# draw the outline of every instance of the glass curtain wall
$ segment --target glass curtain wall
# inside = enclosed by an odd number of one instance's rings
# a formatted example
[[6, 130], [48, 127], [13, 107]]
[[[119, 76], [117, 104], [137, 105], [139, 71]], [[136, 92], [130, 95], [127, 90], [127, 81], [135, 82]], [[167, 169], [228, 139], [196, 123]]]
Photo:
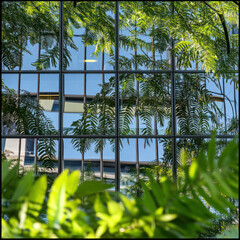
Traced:
[[[225, 139], [232, 139], [238, 132], [238, 92], [234, 79], [239, 77], [237, 71], [223, 74], [218, 78], [211, 73], [207, 73], [203, 70], [202, 61], [196, 56], [190, 60], [183, 54], [190, 49], [184, 49], [177, 54], [172, 51], [181, 39], [177, 35], [171, 39], [171, 28], [169, 22], [173, 22], [180, 10], [178, 2], [166, 1], [79, 1], [40, 1], [36, 2], [26, 1], [4, 1], [2, 21], [4, 38], [4, 56], [2, 60], [2, 93], [4, 100], [2, 107], [2, 150], [11, 159], [19, 159], [22, 170], [33, 168], [36, 173], [58, 174], [65, 169], [81, 170], [82, 180], [99, 179], [115, 184], [115, 189], [124, 191], [140, 179], [144, 179], [144, 169], [150, 168], [160, 177], [168, 172], [176, 180], [178, 166], [182, 164], [179, 159], [180, 148], [185, 147], [191, 155], [195, 155], [211, 136], [215, 129], [219, 142], [226, 143]], [[8, 18], [7, 11], [12, 13]]]

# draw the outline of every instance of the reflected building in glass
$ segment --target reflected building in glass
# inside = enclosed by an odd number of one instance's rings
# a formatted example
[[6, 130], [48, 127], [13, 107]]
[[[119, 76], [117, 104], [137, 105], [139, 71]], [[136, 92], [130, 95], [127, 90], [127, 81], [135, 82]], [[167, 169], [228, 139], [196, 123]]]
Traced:
[[[239, 104], [238, 91], [234, 79], [238, 78], [238, 71], [224, 74], [219, 78], [202, 70], [202, 63], [197, 58], [188, 63], [184, 62], [184, 54], [173, 55], [173, 47], [181, 40], [171, 38], [170, 24], [163, 22], [171, 15], [174, 19], [173, 8], [176, 3], [169, 1], [77, 1], [75, 8], [72, 1], [57, 2], [51, 1], [39, 1], [38, 7], [46, 10], [42, 12], [28, 13], [29, 2], [5, 1], [3, 7], [7, 9], [11, 4], [17, 13], [22, 14], [22, 18], [28, 20], [27, 24], [19, 22], [17, 28], [10, 19], [2, 19], [7, 40], [17, 38], [20, 46], [8, 61], [2, 62], [2, 78], [4, 83], [2, 94], [5, 100], [2, 110], [2, 150], [9, 159], [20, 159], [20, 165], [27, 169], [33, 168], [36, 173], [58, 174], [65, 169], [81, 170], [83, 180], [92, 179], [106, 180], [115, 184], [116, 190], [123, 189], [144, 177], [144, 168], [156, 169], [157, 174], [163, 174], [161, 169], [171, 172], [175, 178], [180, 164], [179, 153], [182, 147], [189, 148], [189, 152], [196, 154], [200, 148], [211, 136], [212, 131], [216, 130], [219, 138], [233, 138], [238, 132]], [[142, 21], [143, 16], [146, 21]]]

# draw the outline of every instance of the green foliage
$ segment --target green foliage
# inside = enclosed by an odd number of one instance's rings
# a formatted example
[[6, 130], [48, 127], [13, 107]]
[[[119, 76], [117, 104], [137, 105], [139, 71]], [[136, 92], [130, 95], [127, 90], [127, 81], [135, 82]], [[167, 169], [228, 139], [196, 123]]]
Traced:
[[[231, 1], [216, 1], [209, 3], [205, 1], [195, 2], [161, 2], [132, 1], [128, 2], [120, 2], [119, 24], [120, 30], [129, 28], [130, 36], [120, 34], [119, 39], [120, 46], [129, 50], [134, 50], [138, 48], [138, 52], [129, 59], [121, 55], [120, 65], [124, 69], [130, 69], [135, 65], [154, 69], [168, 69], [169, 63], [165, 60], [154, 60], [146, 53], [150, 51], [161, 54], [167, 49], [171, 37], [175, 40], [174, 53], [177, 57], [177, 67], [184, 68], [192, 67], [193, 62], [207, 72], [212, 71], [217, 77], [223, 76], [228, 72], [234, 70], [238, 64], [238, 34], [231, 34], [232, 28], [239, 29], [238, 18], [239, 5]], [[28, 41], [33, 45], [38, 44], [45, 50], [33, 64], [38, 69], [45, 69], [57, 66], [59, 47], [59, 3], [54, 1], [41, 1], [37, 2], [21, 1], [4, 1], [2, 5], [2, 54], [3, 64], [9, 69], [13, 69], [17, 66], [21, 67], [23, 54], [27, 53], [31, 54], [27, 48]], [[71, 2], [64, 2], [64, 21], [63, 64], [65, 69], [70, 63], [71, 59], [70, 48], [76, 50], [78, 49], [73, 40], [74, 33], [73, 29], [86, 28], [86, 33], [81, 37], [86, 46], [95, 45], [95, 50], [93, 54], [97, 56], [103, 51], [113, 57], [113, 48], [115, 43], [114, 14], [114, 1], [92, 2], [79, 2], [75, 8]], [[154, 48], [151, 41], [143, 40], [141, 36], [154, 39]], [[128, 62], [128, 66], [122, 66], [122, 62]]]
[[[47, 237], [60, 236], [64, 237], [67, 233], [62, 229], [73, 229], [73, 236], [75, 234], [85, 236], [88, 232], [88, 221], [86, 221], [86, 214], [77, 208], [81, 204], [81, 200], [73, 195], [87, 196], [97, 192], [101, 192], [112, 186], [110, 185], [104, 184], [100, 182], [90, 182], [90, 186], [87, 182], [79, 185], [80, 173], [78, 170], [68, 175], [68, 170], [66, 170], [56, 179], [51, 187], [48, 198], [46, 209], [42, 209], [44, 207], [43, 202], [44, 201], [47, 188], [47, 180], [46, 175], [43, 175], [33, 183], [34, 176], [31, 171], [17, 182], [17, 175], [13, 175], [15, 168], [9, 169], [9, 162], [4, 161], [2, 165], [2, 173], [5, 173], [2, 178], [3, 185], [2, 194], [2, 201], [3, 205], [2, 210], [2, 222], [4, 226], [3, 237]], [[9, 185], [9, 179], [11, 182], [12, 192], [10, 196], [7, 194]], [[39, 213], [41, 209], [47, 217], [47, 219], [43, 220]], [[89, 187], [98, 186], [91, 193]], [[10, 229], [14, 225], [16, 229]], [[16, 177], [13, 179], [10, 177], [12, 176]], [[77, 219], [81, 221], [77, 223]]]
[[83, 198], [89, 195], [98, 193], [110, 188], [110, 187], [114, 187], [113, 186], [109, 184], [105, 184], [101, 182], [97, 181], [86, 181], [82, 183], [81, 184], [78, 188], [76, 194], [77, 197], [82, 198]]
[[[22, 2], [14, 1], [4, 1], [2, 4], [2, 12], [3, 16], [2, 21], [3, 28], [2, 29], [2, 41], [3, 45], [2, 50], [2, 57], [4, 66], [11, 70], [18, 66], [21, 68], [22, 66], [23, 57], [25, 53], [32, 54], [27, 48], [29, 44], [34, 45], [38, 44], [39, 48], [44, 51], [32, 65], [36, 67], [37, 70], [46, 69], [57, 66], [57, 61], [59, 58], [59, 23], [58, 19], [59, 3], [52, 1], [41, 1], [37, 2], [21, 1]], [[65, 69], [71, 59], [68, 47], [78, 50], [72, 40], [72, 36], [66, 33], [63, 45], [64, 50], [63, 65]]]
[[219, 234], [215, 237], [220, 238], [229, 238], [227, 239], [231, 238], [230, 239], [232, 238], [237, 239], [239, 236], [239, 229], [233, 226], [231, 226], [229, 230], [225, 230], [222, 234]]
[[[203, 145], [202, 139], [195, 139], [190, 142], [186, 140], [179, 140], [177, 144], [178, 152], [183, 147], [187, 148], [178, 159], [178, 163], [183, 163], [184, 178], [179, 178], [178, 188], [169, 179], [162, 177], [156, 181], [148, 173], [148, 180], [141, 183], [138, 180], [136, 194], [142, 198], [128, 199], [121, 195], [116, 202], [111, 194], [97, 194], [111, 186], [98, 182], [87, 181], [78, 185], [80, 173], [74, 172], [69, 175], [66, 171], [58, 177], [52, 186], [50, 194], [44, 198], [47, 187], [46, 177], [42, 176], [35, 182], [31, 171], [19, 181], [18, 170], [19, 164], [15, 165], [11, 162], [3, 162], [2, 182], [3, 210], [3, 236], [9, 237], [193, 237], [211, 224], [210, 220], [216, 217], [204, 206], [202, 200], [221, 213], [228, 215], [228, 208], [235, 208], [228, 197], [237, 198], [238, 186], [237, 162], [238, 152], [233, 140], [218, 158], [216, 154], [216, 145], [212, 139], [209, 145], [207, 154], [202, 150], [199, 156], [196, 154]], [[170, 69], [169, 61], [162, 59], [155, 59], [156, 55], [161, 55], [166, 51], [177, 57], [176, 65], [179, 69], [192, 67], [192, 63], [196, 63], [196, 69], [200, 68], [213, 73], [215, 77], [211, 79], [217, 86], [220, 77], [238, 82], [237, 77], [226, 73], [235, 69], [238, 63], [238, 34], [230, 34], [232, 26], [238, 30], [238, 5], [234, 1], [196, 2], [178, 2], [133, 1], [120, 3], [119, 24], [120, 30], [129, 29], [129, 36], [119, 34], [119, 44], [126, 50], [132, 51], [131, 57], [119, 56], [120, 69]], [[4, 1], [2, 5], [2, 62], [10, 71], [17, 67], [21, 70], [24, 53], [32, 54], [27, 48], [29, 43], [34, 46], [38, 44], [40, 52], [36, 60], [32, 65], [38, 70], [57, 67], [59, 56], [59, 2], [51, 1], [24, 1], [20, 2]], [[164, 121], [171, 118], [170, 85], [169, 74], [119, 74], [121, 107], [119, 123], [121, 134], [125, 135], [138, 133], [139, 129], [133, 130], [129, 128], [135, 117], [139, 117], [145, 126], [139, 134], [147, 135], [157, 133], [158, 129], [152, 126], [152, 119], [156, 119], [160, 126], [164, 126]], [[113, 49], [115, 44], [114, 13], [114, 1], [99, 2], [89, 1], [78, 3], [74, 9], [72, 2], [64, 2], [64, 21], [63, 64], [64, 70], [69, 66], [71, 59], [70, 49], [78, 50], [73, 41], [74, 32], [72, 27], [79, 29], [83, 27], [86, 31], [81, 38], [85, 46], [96, 45], [93, 55], [97, 56], [103, 51], [109, 54], [110, 58], [114, 60]], [[182, 79], [176, 74], [176, 114], [179, 128], [177, 133], [186, 135], [210, 132], [209, 117], [212, 123], [218, 125], [217, 116], [222, 114], [213, 100], [211, 94], [203, 83], [209, 80], [206, 76], [183, 75]], [[51, 122], [44, 114], [42, 107], [27, 93], [23, 93], [19, 96], [12, 90], [3, 85], [2, 106], [3, 125], [17, 129], [18, 134], [44, 135], [57, 134]], [[85, 104], [83, 117], [72, 124], [74, 134], [80, 135], [115, 134], [115, 80], [113, 76], [108, 83], [103, 83], [101, 91], [91, 103]], [[37, 150], [44, 167], [54, 168], [55, 152], [55, 139], [38, 139]], [[95, 152], [102, 151], [108, 139], [72, 139], [72, 145], [83, 155], [95, 142]], [[163, 140], [165, 165], [172, 162], [171, 141]], [[228, 130], [237, 134], [239, 122], [234, 117]], [[172, 124], [170, 120], [165, 134], [171, 134]], [[46, 223], [37, 212], [41, 210], [47, 217]], [[169, 48], [170, 38], [174, 39], [175, 44], [173, 49]], [[114, 150], [114, 140], [109, 140]], [[149, 41], [142, 40], [142, 36], [146, 37]], [[160, 172], [159, 168], [151, 172]], [[140, 89], [136, 91], [136, 83]]]
[[205, 229], [203, 232], [198, 235], [198, 238], [207, 238], [216, 237], [219, 233], [219, 235], [223, 234], [224, 231], [229, 228], [230, 225], [233, 224], [234, 221], [236, 217], [236, 215], [233, 215], [229, 216], [221, 216], [218, 218], [212, 221], [210, 226], [206, 228]]
[[[145, 237], [162, 238], [192, 238], [197, 236], [210, 226], [217, 217], [216, 213], [210, 211], [206, 205], [208, 204], [220, 213], [230, 217], [230, 211], [236, 208], [228, 198], [238, 198], [238, 142], [234, 138], [223, 151], [219, 158], [216, 157], [215, 142], [213, 137], [209, 144], [207, 154], [203, 149], [197, 158], [193, 159], [191, 164], [187, 164], [186, 153], [182, 150], [181, 159], [185, 176], [177, 185], [167, 177], [162, 177], [159, 182], [153, 179], [152, 175], [148, 172], [149, 184], [142, 182], [143, 194], [138, 198], [128, 198], [122, 194], [107, 192], [101, 192], [112, 186], [99, 182], [90, 182], [79, 183], [80, 171], [75, 171], [69, 174], [67, 169], [55, 180], [47, 197], [47, 204], [45, 208], [43, 204], [47, 187], [46, 175], [41, 176], [33, 183], [33, 176], [31, 172], [24, 176], [20, 181], [16, 181], [16, 177], [13, 173], [15, 168], [10, 168], [9, 162], [3, 162], [3, 174], [2, 180], [3, 184], [2, 215], [2, 237], [47, 238], [63, 238], [67, 237], [90, 238], [96, 237], [101, 238], [141, 238]], [[14, 181], [11, 196], [7, 195], [9, 181]], [[40, 209], [46, 214], [44, 220], [39, 213]], [[227, 236], [228, 232], [223, 234]]]

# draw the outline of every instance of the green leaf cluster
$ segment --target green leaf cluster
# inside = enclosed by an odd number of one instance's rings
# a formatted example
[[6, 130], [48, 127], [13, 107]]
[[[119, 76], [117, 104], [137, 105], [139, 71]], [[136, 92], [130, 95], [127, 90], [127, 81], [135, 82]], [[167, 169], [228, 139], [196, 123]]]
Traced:
[[[208, 204], [221, 214], [230, 216], [230, 211], [237, 208], [231, 203], [230, 198], [238, 198], [238, 143], [236, 139], [232, 140], [222, 152], [218, 159], [216, 155], [215, 141], [214, 136], [209, 143], [207, 152], [203, 149], [197, 158], [193, 159], [190, 165], [186, 160], [186, 153], [182, 150], [181, 159], [183, 164], [184, 178], [179, 182], [178, 186], [167, 177], [162, 177], [159, 183], [148, 173], [149, 182], [148, 186], [143, 180], [141, 184], [144, 190], [140, 197], [129, 198], [124, 195], [104, 191], [113, 186], [100, 182], [88, 181], [79, 184], [80, 172], [76, 171], [69, 174], [67, 169], [55, 180], [48, 194], [46, 194], [47, 187], [46, 176], [42, 176], [35, 181], [32, 173], [30, 172], [18, 181], [13, 173], [17, 169], [11, 168], [9, 162], [3, 161], [2, 176], [3, 187], [2, 192], [2, 237], [47, 238], [64, 238], [68, 237], [87, 238], [141, 238], [145, 237], [162, 238], [193, 238], [206, 229], [217, 216], [216, 212], [209, 211]], [[6, 194], [10, 183], [13, 185], [11, 194]]]

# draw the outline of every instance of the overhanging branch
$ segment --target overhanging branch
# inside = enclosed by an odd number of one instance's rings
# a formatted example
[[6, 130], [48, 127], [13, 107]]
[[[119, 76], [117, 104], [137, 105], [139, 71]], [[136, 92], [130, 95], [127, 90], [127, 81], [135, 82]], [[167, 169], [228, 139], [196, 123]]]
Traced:
[[225, 37], [227, 45], [227, 54], [230, 54], [230, 46], [229, 35], [227, 29], [226, 22], [223, 14], [211, 6], [205, 1], [201, 1], [203, 2], [210, 8], [215, 12], [217, 13], [219, 17], [224, 30]]
[[231, 1], [234, 3], [238, 6], [239, 6], [239, 1]]

